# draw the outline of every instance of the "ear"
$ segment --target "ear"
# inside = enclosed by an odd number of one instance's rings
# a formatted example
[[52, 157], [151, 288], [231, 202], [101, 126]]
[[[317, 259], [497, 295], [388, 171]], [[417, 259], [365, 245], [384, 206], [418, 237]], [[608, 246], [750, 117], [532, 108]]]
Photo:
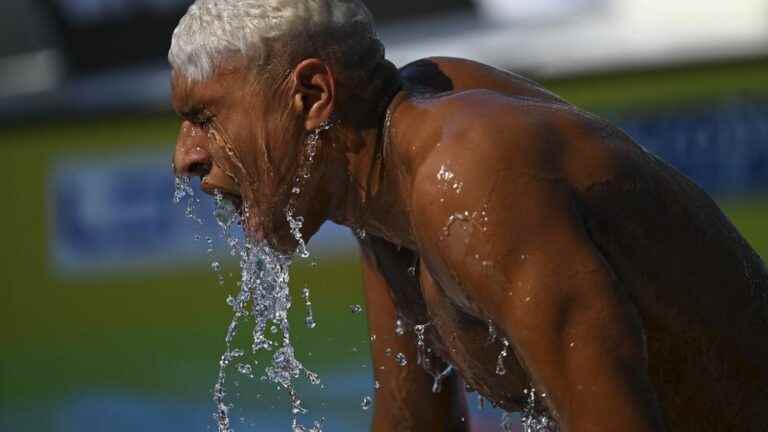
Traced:
[[330, 119], [334, 111], [335, 93], [335, 78], [331, 70], [321, 59], [307, 59], [298, 64], [292, 73], [293, 81], [293, 95], [292, 106], [297, 114], [304, 116], [305, 120], [305, 128], [310, 131], [319, 128], [322, 123]]

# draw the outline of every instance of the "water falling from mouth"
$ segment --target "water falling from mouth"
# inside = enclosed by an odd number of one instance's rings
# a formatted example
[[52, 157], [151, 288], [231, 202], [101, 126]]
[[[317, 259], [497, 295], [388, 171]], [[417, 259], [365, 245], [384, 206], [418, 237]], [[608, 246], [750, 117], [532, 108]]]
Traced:
[[[294, 381], [303, 374], [311, 384], [320, 384], [320, 379], [317, 374], [305, 368], [295, 355], [290, 336], [288, 313], [291, 306], [289, 269], [293, 258], [277, 252], [264, 241], [240, 240], [235, 236], [234, 228], [243, 224], [241, 218], [232, 204], [225, 200], [220, 193], [216, 193], [214, 217], [222, 230], [222, 235], [230, 249], [230, 254], [239, 258], [241, 271], [238, 294], [228, 297], [227, 302], [233, 310], [233, 317], [225, 334], [225, 350], [219, 361], [219, 371], [213, 392], [213, 399], [216, 405], [215, 417], [219, 432], [233, 432], [229, 414], [232, 406], [226, 403], [227, 392], [225, 387], [228, 366], [236, 362], [237, 371], [248, 377], [255, 377], [253, 366], [241, 360], [247, 354], [241, 349], [233, 347], [234, 339], [246, 318], [250, 318], [253, 323], [251, 352], [255, 354], [260, 351], [273, 351], [272, 362], [267, 366], [261, 379], [276, 384], [287, 392], [291, 400], [292, 432], [322, 432], [323, 421], [315, 421], [312, 427], [301, 426], [298, 419], [307, 412], [294, 388]], [[195, 197], [188, 178], [179, 178], [176, 182], [176, 191], [173, 199], [177, 204], [185, 197], [190, 197], [187, 206], [187, 215], [193, 217], [198, 201]], [[220, 269], [219, 263], [215, 261], [211, 268]], [[308, 291], [303, 299], [309, 304]]]
[[185, 211], [185, 214], [187, 218], [191, 219], [198, 224], [202, 225], [203, 221], [196, 215], [197, 208], [199, 207], [200, 200], [195, 194], [194, 190], [191, 184], [191, 178], [188, 176], [177, 176], [175, 179], [175, 189], [173, 199], [174, 204], [179, 204], [186, 196], [187, 200]]

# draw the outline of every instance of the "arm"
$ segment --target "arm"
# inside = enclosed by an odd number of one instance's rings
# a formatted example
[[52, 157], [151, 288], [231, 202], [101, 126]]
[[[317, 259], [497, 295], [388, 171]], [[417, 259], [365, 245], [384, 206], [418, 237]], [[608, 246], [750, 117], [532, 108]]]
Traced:
[[[419, 288], [414, 278], [407, 274], [407, 269], [413, 262], [414, 255], [407, 250], [398, 251], [396, 247], [384, 241], [370, 237], [361, 242], [361, 254], [370, 334], [376, 338], [371, 345], [375, 378], [380, 387], [376, 390], [373, 426], [372, 430], [378, 432], [417, 431], [467, 431], [469, 422], [462, 383], [454, 373], [444, 381], [442, 391], [436, 394], [432, 392], [433, 378], [416, 362], [417, 354], [413, 331], [409, 329], [403, 336], [395, 334], [396, 309], [391, 292], [391, 284], [396, 284], [399, 290], [418, 294]], [[395, 360], [396, 353], [403, 353], [409, 362], [404, 366], [398, 365]]]
[[[488, 202], [489, 228], [486, 232], [455, 223], [447, 240], [425, 239], [440, 246], [434, 251], [463, 284], [472, 303], [502, 330], [540, 393], [547, 393], [546, 404], [565, 432], [647, 432], [664, 430], [662, 416], [648, 375], [643, 326], [636, 310], [609, 266], [586, 233], [574, 204], [574, 196], [565, 181], [516, 173], [501, 177]], [[471, 196], [462, 203], [463, 208], [478, 207]], [[481, 265], [475, 257], [494, 262], [491, 267]], [[436, 217], [433, 212], [429, 218], [434, 222]], [[440, 228], [444, 223], [431, 224]]]

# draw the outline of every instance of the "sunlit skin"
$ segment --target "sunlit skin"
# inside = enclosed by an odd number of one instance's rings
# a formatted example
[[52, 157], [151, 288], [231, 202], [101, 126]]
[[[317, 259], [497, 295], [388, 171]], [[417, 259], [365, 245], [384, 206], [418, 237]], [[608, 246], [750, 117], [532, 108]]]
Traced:
[[[607, 122], [579, 110], [531, 82], [478, 63], [436, 57], [408, 65], [397, 73], [372, 76], [378, 90], [365, 93], [343, 88], [332, 66], [314, 58], [298, 63], [275, 84], [263, 85], [234, 58], [209, 81], [197, 84], [174, 72], [173, 105], [183, 119], [174, 159], [177, 174], [202, 176], [205, 191], [220, 190], [249, 209], [246, 229], [251, 237], [266, 240], [286, 253], [296, 247], [283, 215], [309, 133], [330, 119], [335, 125], [321, 135], [320, 150], [295, 208], [306, 219], [302, 234], [308, 240], [326, 219], [367, 232], [360, 244], [375, 377], [378, 383], [373, 424], [374, 431], [469, 431], [465, 401], [465, 384], [508, 411], [520, 411], [527, 387], [536, 389], [542, 409], [547, 409], [565, 431], [768, 431], [768, 302], [768, 277], [763, 263], [706, 194], [680, 174], [648, 153]], [[432, 393], [433, 378], [418, 364], [413, 326], [426, 323], [426, 341], [434, 370], [451, 363], [457, 372], [447, 378], [440, 393]], [[497, 361], [504, 339], [511, 344], [502, 375], [497, 374]], [[408, 330], [403, 336], [394, 332], [398, 317]], [[409, 363], [397, 366], [393, 354], [404, 353]], [[489, 342], [488, 322], [496, 328], [497, 338]], [[391, 128], [384, 128], [387, 107], [391, 113]]]

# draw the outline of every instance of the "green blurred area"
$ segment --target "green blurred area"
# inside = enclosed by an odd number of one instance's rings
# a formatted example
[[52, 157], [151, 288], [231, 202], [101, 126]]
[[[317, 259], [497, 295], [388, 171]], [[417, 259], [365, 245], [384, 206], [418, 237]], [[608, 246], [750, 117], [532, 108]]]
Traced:
[[[224, 299], [235, 290], [233, 280], [220, 288], [205, 263], [143, 273], [118, 273], [73, 279], [58, 276], [51, 272], [48, 192], [50, 171], [57, 160], [74, 156], [105, 158], [146, 151], [171, 153], [178, 123], [170, 114], [151, 117], [110, 117], [17, 125], [0, 131], [5, 165], [6, 205], [0, 215], [0, 226], [5, 247], [1, 248], [0, 297], [0, 405], [3, 409], [33, 401], [56, 400], [84, 389], [126, 389], [133, 392], [164, 393], [195, 400], [206, 399], [214, 382], [218, 358], [224, 347], [224, 332], [232, 314]], [[570, 101], [587, 109], [609, 112], [712, 101], [767, 93], [768, 61], [550, 82], [549, 87]], [[363, 367], [367, 359], [366, 318], [350, 313], [349, 304], [362, 304], [361, 278], [356, 255], [322, 258], [316, 268], [300, 264], [293, 269], [294, 286], [310, 285], [318, 327], [310, 330], [303, 326], [303, 302], [295, 300], [292, 319], [298, 356], [307, 360], [308, 366], [319, 371]], [[741, 197], [721, 199], [724, 210], [763, 257], [768, 255], [768, 197]], [[224, 271], [237, 273], [229, 262]]]

